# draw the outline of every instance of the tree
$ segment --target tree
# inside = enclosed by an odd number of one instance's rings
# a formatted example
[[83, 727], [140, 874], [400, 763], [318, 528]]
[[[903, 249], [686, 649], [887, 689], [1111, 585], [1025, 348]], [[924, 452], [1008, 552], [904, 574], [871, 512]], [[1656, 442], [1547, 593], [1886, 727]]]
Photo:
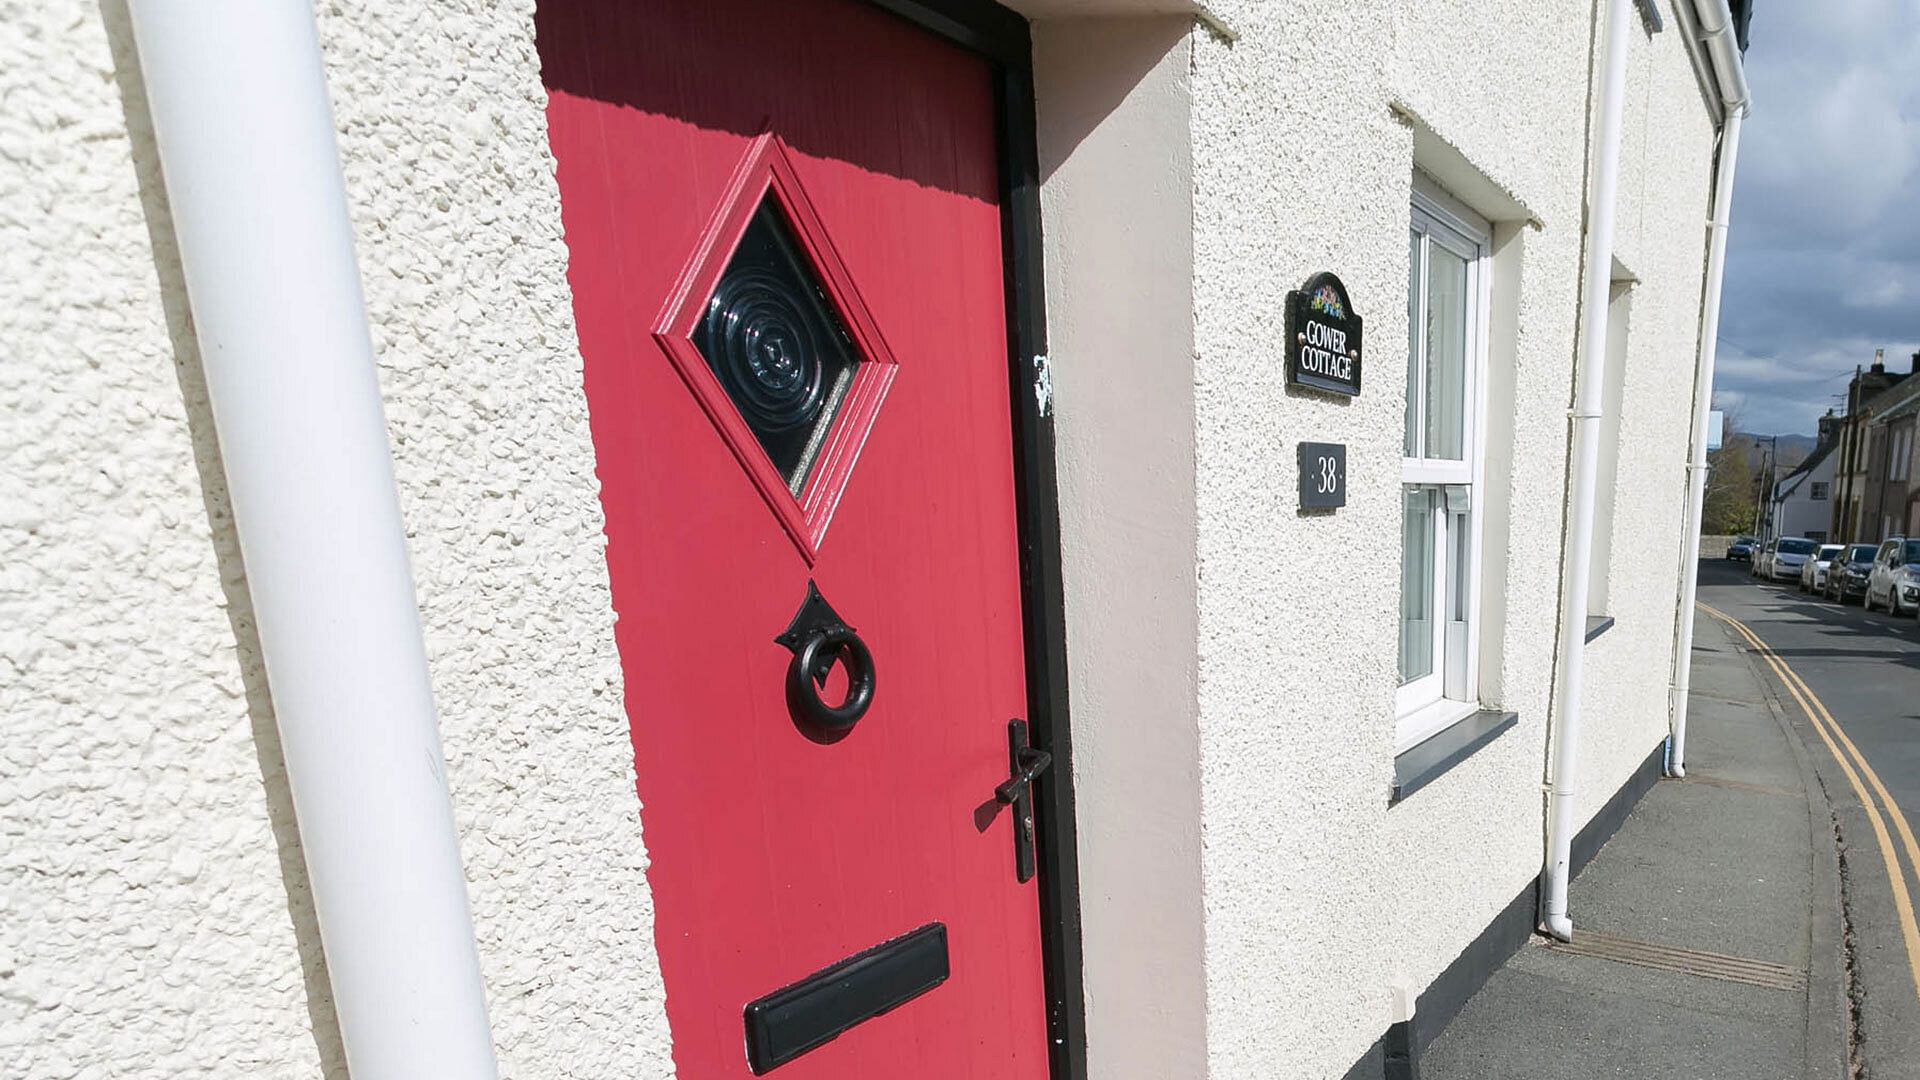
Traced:
[[1739, 433], [1739, 421], [1734, 410], [1726, 410], [1724, 419], [1722, 446], [1708, 454], [1709, 470], [1702, 510], [1701, 531], [1703, 535], [1744, 535], [1753, 529], [1757, 505], [1757, 491], [1755, 485], [1755, 464], [1758, 448], [1749, 436]]

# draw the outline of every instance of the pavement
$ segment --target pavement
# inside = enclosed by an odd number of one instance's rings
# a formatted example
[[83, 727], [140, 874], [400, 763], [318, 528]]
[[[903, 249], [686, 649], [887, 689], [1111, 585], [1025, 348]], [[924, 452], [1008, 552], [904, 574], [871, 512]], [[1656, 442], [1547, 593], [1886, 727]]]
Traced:
[[[1842, 856], [1852, 856], [1856, 887], [1866, 876], [1856, 839], [1870, 830], [1863, 817], [1856, 833], [1836, 792], [1846, 784], [1814, 728], [1763, 655], [1725, 621], [1701, 613], [1696, 623], [1687, 777], [1657, 783], [1570, 886], [1575, 941], [1563, 946], [1538, 935], [1501, 967], [1423, 1054], [1418, 1067], [1425, 1080], [1570, 1080], [1601, 1077], [1751, 1080], [1904, 1078], [1920, 1058], [1875, 1060], [1871, 1072], [1861, 1072], [1861, 997], [1848, 939], [1854, 928], [1843, 900]], [[1740, 574], [1709, 565], [1700, 597], [1709, 606], [1772, 595]], [[1884, 940], [1900, 952], [1898, 934]]]
[[1803, 596], [1791, 585], [1758, 584], [1729, 567], [1703, 564], [1700, 601], [1744, 625], [1798, 684], [1790, 692], [1769, 672], [1832, 804], [1842, 860], [1854, 1067], [1869, 1080], [1920, 1080], [1920, 932], [1911, 909], [1920, 905], [1920, 882], [1913, 873], [1920, 858], [1920, 682], [1920, 626], [1911, 615], [1899, 618]]

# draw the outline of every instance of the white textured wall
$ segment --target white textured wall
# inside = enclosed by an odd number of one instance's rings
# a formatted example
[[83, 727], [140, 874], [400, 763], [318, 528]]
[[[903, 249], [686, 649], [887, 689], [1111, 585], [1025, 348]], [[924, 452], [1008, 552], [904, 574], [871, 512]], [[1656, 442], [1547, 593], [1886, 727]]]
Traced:
[[[1577, 815], [1582, 821], [1594, 814], [1667, 735], [1684, 520], [1685, 491], [1716, 138], [1714, 125], [1673, 19], [1659, 36], [1645, 35], [1636, 19], [1630, 37], [1615, 248], [1615, 260], [1637, 279], [1629, 293], [1615, 496], [1611, 528], [1608, 609], [1616, 625], [1588, 647]], [[1576, 926], [1580, 925], [1580, 898], [1577, 884], [1569, 900]]]
[[530, 1], [399, 4], [384, 0], [337, 0], [320, 11], [320, 25], [406, 520], [496, 1042], [504, 1076], [656, 1077], [672, 1072], [627, 725], [586, 411]]
[[88, 3], [7, 4], [0, 16], [0, 274], [0, 704], [0, 1074], [25, 1078], [313, 1075], [338, 1056], [317, 953], [301, 944], [311, 925], [288, 801], [175, 264], [136, 81], [124, 77], [129, 36], [121, 8]]
[[[1194, 69], [1196, 415], [1201, 746], [1210, 1077], [1339, 1076], [1385, 1026], [1378, 958], [1387, 950], [1371, 917], [1382, 909], [1383, 818], [1392, 758], [1393, 618], [1397, 603], [1398, 482], [1401, 374], [1389, 357], [1404, 334], [1406, 203], [1411, 179], [1410, 136], [1389, 111], [1383, 81], [1393, 42], [1390, 4], [1237, 3], [1218, 6], [1240, 41], [1196, 35]], [[1316, 269], [1336, 269], [1367, 324], [1366, 392], [1346, 405], [1284, 390], [1284, 296]], [[1296, 442], [1303, 440], [1348, 443], [1348, 506], [1332, 515], [1296, 516]]]
[[[0, 259], [0, 320], [6, 348], [0, 394], [0, 712], [9, 722], [0, 764], [0, 1074], [38, 1077], [344, 1075], [238, 563], [122, 8], [114, 1], [9, 7], [0, 39]], [[336, 2], [318, 11], [347, 181], [503, 1076], [666, 1076], [672, 1071], [602, 547], [599, 512], [529, 4]]]
[[[1489, 397], [1483, 576], [1492, 598], [1483, 629], [1482, 700], [1520, 715], [1519, 726], [1387, 814], [1388, 855], [1396, 900], [1391, 915], [1395, 947], [1386, 959], [1386, 976], [1423, 988], [1538, 874], [1543, 860], [1546, 743], [1561, 589], [1567, 460], [1582, 252], [1585, 117], [1590, 7], [1584, 2], [1529, 3], [1507, 0], [1474, 16], [1466, 4], [1407, 6], [1398, 28], [1393, 84], [1398, 101], [1529, 211], [1538, 225], [1511, 222], [1496, 231], [1491, 375], [1502, 391]], [[1403, 312], [1394, 341], [1404, 360], [1406, 331]], [[1385, 1017], [1376, 1012], [1370, 1028], [1377, 1038]]]
[[[1537, 871], [1556, 594], [1578, 280], [1591, 7], [1586, 2], [1234, 0], [1212, 5], [1242, 36], [1232, 46], [1203, 31], [1113, 77], [1122, 93], [1055, 131], [1056, 198], [1072, 190], [1076, 133], [1090, 163], [1124, 157], [1106, 118], [1145, 123], [1129, 87], [1189, 93], [1191, 195], [1178, 212], [1112, 220], [1118, 236], [1070, 230], [1047, 249], [1076, 289], [1100, 289], [1099, 270], [1191, 221], [1191, 354], [1171, 356], [1168, 408], [1191, 411], [1191, 468], [1126, 486], [1099, 472], [1102, 430], [1064, 410], [1097, 400], [1107, 416], [1163, 417], [1097, 380], [1090, 352], [1108, 339], [1056, 325], [1074, 667], [1091, 939], [1128, 932], [1127, 881], [1197, 842], [1197, 873], [1154, 879], [1168, 969], [1109, 950], [1089, 963], [1090, 1018], [1151, 1042], [1152, 983], [1200, 948], [1208, 1076], [1339, 1076], [1385, 1026], [1388, 982], [1425, 986]], [[315, 1075], [342, 1071], [272, 727], [121, 8], [65, 1], [0, 7], [0, 462], [0, 926], [0, 1075]], [[665, 1076], [671, 1070], [594, 483], [529, 5], [339, 0], [319, 13], [497, 1043], [505, 1076]], [[1495, 398], [1486, 494], [1490, 695], [1522, 724], [1429, 788], [1390, 810], [1407, 198], [1417, 142], [1485, 175], [1478, 208], [1497, 218]], [[1613, 578], [1614, 629], [1591, 652], [1581, 813], [1597, 808], [1664, 732], [1667, 668], [1712, 131], [1678, 37], [1633, 35], [1619, 257], [1641, 280], [1633, 298], [1613, 547], [1636, 567]], [[1367, 392], [1348, 405], [1286, 393], [1280, 382], [1281, 297], [1322, 267], [1340, 272], [1368, 324]], [[1156, 701], [1193, 703], [1153, 732], [1098, 675], [1170, 625], [1147, 592], [1126, 593], [1143, 568], [1191, 623], [1192, 673], [1155, 684]], [[1329, 517], [1294, 512], [1295, 442], [1349, 443], [1350, 505]], [[1196, 755], [1193, 783], [1122, 790], [1154, 748]], [[1193, 530], [1147, 516], [1146, 492], [1191, 486]], [[1181, 347], [1177, 323], [1131, 338], [1137, 363]], [[1185, 1012], [1153, 1052], [1190, 1061], [1193, 1018]], [[1115, 827], [1165, 811], [1164, 835]], [[1094, 514], [1102, 500], [1142, 515], [1114, 524]], [[1190, 542], [1193, 572], [1183, 596], [1175, 564]], [[1156, 282], [1128, 303], [1174, 305]]]
[[[1551, 699], [1580, 262], [1592, 8], [1586, 1], [1419, 4], [1221, 3], [1215, 8], [1242, 36], [1233, 45], [1197, 36], [1194, 69], [1196, 401], [1201, 739], [1210, 1076], [1340, 1076], [1387, 1025], [1389, 983], [1423, 989], [1540, 871], [1548, 703]], [[1400, 452], [1405, 370], [1406, 209], [1413, 168], [1462, 176], [1461, 164], [1479, 176], [1458, 194], [1495, 221], [1493, 344], [1484, 511], [1486, 581], [1483, 698], [1520, 714], [1520, 725], [1399, 806], [1386, 806], [1393, 754]], [[1623, 626], [1598, 644], [1590, 689], [1581, 820], [1613, 793], [1666, 731], [1664, 674], [1670, 657], [1684, 457], [1713, 132], [1680, 41], [1671, 31], [1651, 40], [1634, 28], [1628, 178], [1639, 194], [1622, 202], [1622, 254], [1659, 300], [1634, 300], [1614, 550], [1633, 554], [1634, 570], [1613, 592]], [[1340, 272], [1368, 326], [1367, 392], [1350, 404], [1286, 392], [1281, 377], [1282, 296], [1323, 267]], [[1295, 442], [1309, 439], [1349, 443], [1349, 506], [1328, 517], [1295, 513]]]

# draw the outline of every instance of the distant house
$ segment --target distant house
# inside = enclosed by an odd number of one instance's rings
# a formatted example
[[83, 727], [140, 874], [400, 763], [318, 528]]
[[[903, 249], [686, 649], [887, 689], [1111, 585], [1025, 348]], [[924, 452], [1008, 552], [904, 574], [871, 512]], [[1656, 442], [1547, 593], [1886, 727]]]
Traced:
[[1835, 442], [1824, 441], [1789, 474], [1774, 485], [1772, 497], [1770, 538], [1802, 537], [1820, 542], [1826, 541], [1830, 533], [1833, 486], [1838, 459]]
[[1834, 500], [1830, 507], [1829, 535], [1839, 542], [1876, 541], [1884, 537], [1879, 482], [1885, 478], [1885, 445], [1876, 446], [1871, 440], [1876, 430], [1874, 420], [1907, 400], [1920, 385], [1920, 380], [1908, 381], [1908, 376], [1920, 370], [1920, 354], [1915, 354], [1909, 372], [1888, 371], [1884, 363], [1884, 350], [1877, 350], [1871, 367], [1856, 374], [1848, 387], [1849, 412], [1840, 419], [1837, 439], [1839, 462], [1836, 468]]
[[1920, 497], [1920, 485], [1913, 484], [1916, 418], [1920, 416], [1920, 379], [1908, 379], [1876, 400], [1877, 411], [1868, 426], [1867, 451], [1867, 475], [1863, 490], [1863, 526], [1879, 529], [1875, 537], [1881, 539], [1898, 535], [1910, 536], [1920, 529], [1920, 521], [1916, 521], [1916, 497]]

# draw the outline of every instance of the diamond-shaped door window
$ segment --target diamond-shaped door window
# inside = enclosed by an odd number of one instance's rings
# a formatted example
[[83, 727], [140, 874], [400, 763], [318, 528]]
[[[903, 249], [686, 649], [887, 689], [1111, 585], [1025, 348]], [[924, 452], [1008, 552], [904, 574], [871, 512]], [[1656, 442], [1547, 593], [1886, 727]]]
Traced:
[[859, 365], [850, 341], [771, 197], [762, 201], [720, 279], [693, 339], [720, 385], [793, 494], [798, 497]]
[[790, 537], [810, 563], [814, 560], [896, 371], [896, 364], [776, 135], [755, 138], [659, 319], [654, 335]]

